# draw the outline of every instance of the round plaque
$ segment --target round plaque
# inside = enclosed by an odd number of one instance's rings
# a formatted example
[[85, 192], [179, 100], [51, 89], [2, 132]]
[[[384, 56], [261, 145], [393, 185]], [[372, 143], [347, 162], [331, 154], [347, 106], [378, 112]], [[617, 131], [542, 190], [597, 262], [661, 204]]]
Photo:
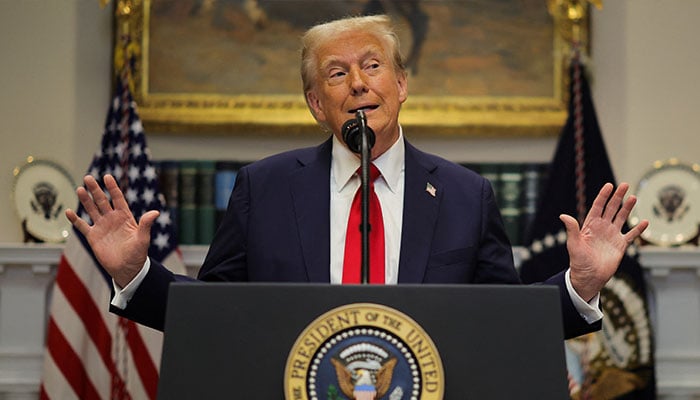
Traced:
[[66, 209], [76, 207], [78, 200], [75, 193], [76, 185], [66, 170], [54, 162], [28, 157], [26, 164], [13, 170], [14, 176], [13, 197], [16, 210], [26, 232], [41, 241], [58, 243], [63, 241], [68, 237], [71, 225], [64, 213]]
[[656, 162], [651, 170], [643, 176], [639, 183], [636, 193], [638, 201], [629, 218], [629, 222], [634, 226], [644, 219], [650, 220], [649, 226], [642, 234], [643, 239], [653, 244], [663, 246], [676, 246], [689, 242], [697, 236], [700, 222], [700, 165], [694, 164], [684, 164], [675, 159], [664, 162]]

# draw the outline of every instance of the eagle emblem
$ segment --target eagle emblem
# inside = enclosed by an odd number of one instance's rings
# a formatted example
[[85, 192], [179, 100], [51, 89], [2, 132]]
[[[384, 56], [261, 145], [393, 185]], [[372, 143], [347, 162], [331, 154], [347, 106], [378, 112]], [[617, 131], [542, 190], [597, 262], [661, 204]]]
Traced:
[[30, 203], [32, 209], [36, 214], [43, 215], [45, 220], [56, 220], [63, 209], [63, 204], [56, 204], [58, 196], [58, 192], [54, 186], [48, 182], [40, 182], [32, 188], [34, 196]]
[[[352, 369], [342, 361], [336, 358], [332, 358], [331, 361], [335, 369], [340, 389], [348, 398], [358, 400], [372, 400], [381, 398], [387, 393], [390, 388], [394, 368], [397, 362], [397, 358], [392, 358], [387, 361], [376, 370], [363, 368]], [[363, 360], [367, 365], [377, 365], [369, 360]]]
[[682, 219], [690, 207], [687, 201], [686, 192], [680, 186], [671, 184], [664, 187], [658, 192], [658, 201], [653, 206], [654, 214], [658, 217], [664, 218], [669, 223], [671, 223]]

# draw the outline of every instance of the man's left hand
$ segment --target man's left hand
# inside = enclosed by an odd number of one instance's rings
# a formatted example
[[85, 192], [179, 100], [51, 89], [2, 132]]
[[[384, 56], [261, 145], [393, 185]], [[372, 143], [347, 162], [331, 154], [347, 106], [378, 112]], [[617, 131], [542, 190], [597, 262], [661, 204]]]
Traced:
[[560, 218], [567, 230], [567, 248], [570, 260], [570, 279], [574, 289], [583, 300], [589, 301], [598, 293], [615, 273], [628, 247], [649, 225], [648, 221], [644, 220], [626, 233], [622, 233], [622, 228], [636, 202], [636, 196], [630, 196], [624, 201], [625, 195], [629, 188], [627, 183], [620, 184], [613, 194], [613, 185], [607, 182], [602, 188], [593, 203], [581, 227], [576, 219], [563, 213]]

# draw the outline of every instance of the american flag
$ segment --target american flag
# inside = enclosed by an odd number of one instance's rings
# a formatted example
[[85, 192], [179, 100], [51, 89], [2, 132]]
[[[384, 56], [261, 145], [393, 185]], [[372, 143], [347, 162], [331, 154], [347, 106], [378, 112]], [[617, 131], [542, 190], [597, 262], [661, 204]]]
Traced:
[[[83, 236], [75, 228], [66, 243], [58, 268], [52, 295], [40, 398], [45, 399], [156, 399], [162, 341], [161, 333], [114, 315], [108, 311], [113, 281], [97, 261]], [[101, 146], [94, 156], [88, 172], [100, 182], [105, 174], [112, 174], [119, 184], [136, 219], [149, 210], [159, 210], [161, 214], [152, 228], [149, 257], [169, 266], [175, 273], [185, 273], [182, 258], [177, 248], [176, 230], [158, 188], [158, 180], [135, 104], [126, 84], [119, 81], [106, 120]], [[77, 214], [89, 221], [84, 209], [79, 205]]]

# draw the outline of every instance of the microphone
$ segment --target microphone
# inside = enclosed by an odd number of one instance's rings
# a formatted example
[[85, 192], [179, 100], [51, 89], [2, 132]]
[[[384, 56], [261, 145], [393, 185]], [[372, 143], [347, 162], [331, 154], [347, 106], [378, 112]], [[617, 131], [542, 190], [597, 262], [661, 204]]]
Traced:
[[344, 123], [341, 129], [342, 137], [350, 150], [361, 155], [361, 166], [360, 170], [361, 186], [361, 223], [360, 227], [361, 233], [361, 284], [369, 284], [369, 232], [370, 228], [369, 223], [369, 190], [370, 184], [369, 180], [370, 160], [371, 149], [375, 143], [376, 137], [372, 129], [367, 125], [366, 116], [363, 110], [358, 110], [354, 118], [349, 120]]
[[366, 124], [366, 116], [363, 110], [358, 110], [355, 117], [345, 122], [341, 129], [343, 141], [347, 144], [350, 150], [356, 153], [361, 153], [362, 137], [362, 132], [363, 128], [366, 129], [368, 144], [370, 151], [376, 140], [375, 134], [371, 128]]

